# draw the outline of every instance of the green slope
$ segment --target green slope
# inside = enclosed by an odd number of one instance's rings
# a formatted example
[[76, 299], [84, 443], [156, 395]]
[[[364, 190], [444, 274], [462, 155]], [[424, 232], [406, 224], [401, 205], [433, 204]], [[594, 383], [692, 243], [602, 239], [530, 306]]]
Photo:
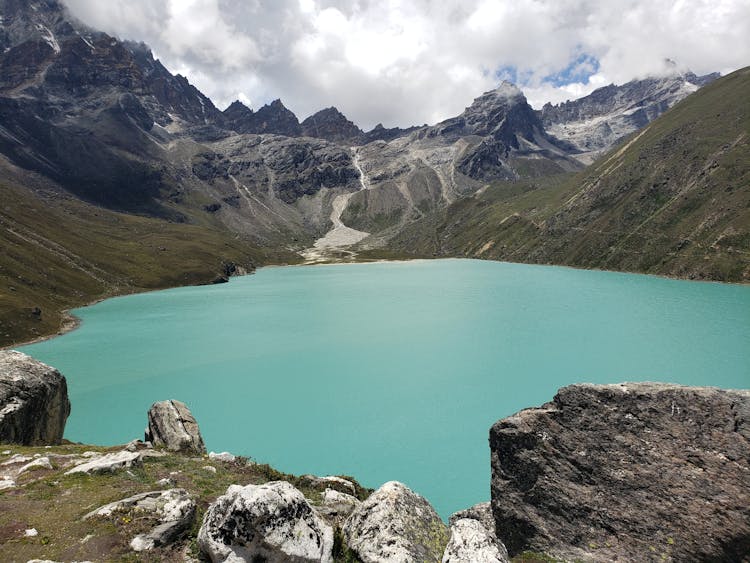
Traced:
[[108, 296], [180, 285], [209, 283], [223, 273], [225, 263], [232, 262], [246, 268], [264, 264], [297, 261], [298, 257], [286, 251], [266, 252], [217, 228], [168, 222], [158, 219], [117, 213], [86, 204], [57, 190], [31, 190], [6, 177], [0, 177], [0, 337], [0, 347], [59, 331], [65, 319], [64, 310]]
[[572, 177], [543, 179], [536, 183], [494, 184], [475, 197], [460, 201], [408, 228], [391, 242], [390, 250], [399, 254], [465, 256], [661, 274], [690, 278], [745, 282], [750, 280], [750, 85], [750, 67], [727, 76], [693, 94], [583, 172]]

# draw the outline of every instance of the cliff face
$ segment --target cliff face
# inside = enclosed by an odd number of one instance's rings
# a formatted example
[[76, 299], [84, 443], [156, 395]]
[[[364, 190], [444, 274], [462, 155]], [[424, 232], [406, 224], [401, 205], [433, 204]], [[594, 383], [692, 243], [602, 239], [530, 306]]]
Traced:
[[741, 561], [750, 550], [750, 392], [660, 384], [637, 383], [617, 385], [575, 385], [561, 389], [552, 401], [539, 408], [525, 410], [496, 423], [490, 430], [492, 469], [492, 507], [497, 533], [512, 555], [535, 550], [566, 559], [593, 561], [627, 560]]

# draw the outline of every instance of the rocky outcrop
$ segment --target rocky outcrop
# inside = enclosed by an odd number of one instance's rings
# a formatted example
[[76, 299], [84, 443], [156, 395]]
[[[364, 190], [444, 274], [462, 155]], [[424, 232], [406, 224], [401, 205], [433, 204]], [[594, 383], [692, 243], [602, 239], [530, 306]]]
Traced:
[[346, 521], [343, 528], [343, 533], [348, 545], [364, 563], [386, 562], [440, 561], [448, 540], [448, 530], [431, 505], [423, 498], [399, 482], [391, 481], [383, 485], [366, 500], [360, 504]]
[[750, 392], [646, 383], [614, 385], [575, 385], [561, 389], [552, 401], [539, 408], [525, 410], [496, 423], [490, 430], [492, 507], [497, 533], [513, 556], [530, 549], [563, 558], [590, 561], [648, 561], [652, 560], [695, 561], [740, 561], [750, 553], [750, 397]]
[[268, 563], [332, 562], [333, 530], [315, 511], [300, 492], [290, 484], [283, 481], [275, 481], [260, 485], [250, 485], [243, 487], [233, 485], [208, 508], [198, 535], [198, 543], [202, 552], [214, 562], [229, 561], [264, 561]]
[[460, 518], [451, 524], [451, 536], [443, 556], [442, 563], [509, 563], [507, 552], [502, 544], [497, 542], [494, 532], [490, 532], [478, 519]]
[[58, 444], [62, 438], [67, 418], [70, 412], [70, 403], [68, 398], [66, 381], [59, 371], [17, 351], [0, 351], [0, 442], [28, 445], [39, 445]]
[[171, 451], [176, 451], [200, 454], [206, 454], [206, 449], [197, 422], [188, 408], [183, 402], [173, 400], [154, 403], [148, 411], [148, 425], [145, 435], [145, 441], [150, 442], [155, 446], [162, 446]]
[[85, 515], [84, 520], [95, 518], [106, 518], [117, 512], [130, 512], [139, 513], [156, 519], [159, 523], [148, 532], [139, 534], [133, 538], [130, 544], [132, 549], [136, 551], [148, 551], [160, 546], [168, 545], [177, 539], [190, 528], [195, 517], [196, 503], [184, 489], [170, 489], [163, 491], [156, 491], [143, 493], [105, 505]]
[[136, 466], [142, 464], [143, 455], [142, 453], [123, 450], [123, 451], [102, 455], [96, 455], [89, 461], [82, 463], [67, 471], [65, 475], [80, 473], [90, 474], [93, 473], [107, 473]]

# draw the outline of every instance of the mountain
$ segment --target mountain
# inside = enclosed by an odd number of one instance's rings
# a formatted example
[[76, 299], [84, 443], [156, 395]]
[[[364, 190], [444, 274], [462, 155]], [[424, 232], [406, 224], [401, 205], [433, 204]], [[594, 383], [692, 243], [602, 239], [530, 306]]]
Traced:
[[479, 97], [459, 115], [432, 126], [421, 127], [409, 134], [386, 142], [374, 142], [358, 148], [359, 164], [366, 178], [367, 189], [358, 191], [350, 199], [342, 215], [343, 222], [352, 228], [374, 234], [363, 244], [379, 247], [408, 225], [466, 196], [476, 193], [488, 182], [499, 179], [515, 180], [577, 170], [583, 166], [565, 153], [565, 147], [546, 134], [539, 119], [520, 90], [507, 82]]
[[330, 107], [319, 111], [305, 119], [301, 124], [303, 135], [313, 137], [321, 138], [335, 142], [356, 142], [363, 135], [363, 131], [347, 118], [336, 107]]
[[[252, 239], [257, 244], [285, 245], [297, 239], [304, 245], [326, 228], [332, 190], [355, 189], [357, 176], [350, 149], [317, 140], [295, 138], [302, 133], [296, 117], [277, 100], [254, 113], [235, 106], [225, 115], [183, 77], [171, 75], [143, 44], [124, 42], [103, 33], [92, 31], [72, 17], [57, 0], [22, 2], [3, 0], [3, 40], [7, 50], [0, 54], [0, 124], [0, 150], [14, 165], [42, 174], [82, 200], [113, 210], [193, 224], [211, 224]], [[236, 134], [234, 127], [263, 135]], [[285, 136], [271, 139], [268, 133]], [[307, 200], [319, 197], [317, 204]]]
[[717, 80], [685, 99], [578, 175], [495, 183], [472, 197], [464, 199], [405, 228], [385, 247], [399, 255], [462, 256], [652, 273], [697, 279], [747, 282], [750, 278], [750, 105], [750, 67]]
[[555, 105], [548, 103], [538, 113], [547, 132], [555, 137], [568, 143], [579, 153], [576, 157], [587, 164], [628, 135], [640, 129], [685, 97], [719, 77], [719, 72], [697, 77], [693, 72], [682, 73], [674, 72], [666, 76], [634, 80], [619, 86], [611, 85], [598, 89], [585, 97]]
[[279, 98], [269, 104], [265, 105], [255, 112], [237, 100], [224, 111], [225, 125], [230, 129], [239, 133], [263, 134], [264, 133], [282, 135], [292, 137], [302, 136], [303, 132], [297, 117], [287, 108], [283, 104]]

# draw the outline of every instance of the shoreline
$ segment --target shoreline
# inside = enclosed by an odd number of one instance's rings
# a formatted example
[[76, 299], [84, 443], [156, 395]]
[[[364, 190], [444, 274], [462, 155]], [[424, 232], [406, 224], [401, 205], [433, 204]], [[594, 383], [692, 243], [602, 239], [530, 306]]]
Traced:
[[[587, 271], [658, 278], [663, 280], [726, 285], [744, 287], [750, 287], [750, 282], [733, 282], [705, 279], [692, 279], [665, 274], [660, 274], [591, 268], [559, 264], [535, 263], [488, 259], [475, 257], [444, 256], [437, 257], [396, 258], [388, 259], [360, 259], [323, 262], [288, 264], [269, 264], [258, 267], [253, 271], [238, 275], [233, 275], [229, 279], [249, 276], [262, 269], [277, 268], [302, 267], [334, 266], [418, 262], [424, 262], [440, 260], [472, 260], [482, 262], [504, 263], [518, 265], [563, 268], [580, 271]], [[20, 347], [28, 346], [56, 338], [72, 332], [80, 327], [83, 320], [71, 313], [73, 310], [92, 306], [109, 299], [147, 293], [176, 289], [180, 287], [198, 287], [216, 285], [208, 283], [206, 284], [169, 286], [161, 288], [131, 291], [103, 296], [70, 309], [66, 309], [61, 312], [63, 320], [61, 325], [56, 333], [39, 336], [32, 339], [19, 342], [6, 346], [0, 347], [0, 350], [10, 350]]]

